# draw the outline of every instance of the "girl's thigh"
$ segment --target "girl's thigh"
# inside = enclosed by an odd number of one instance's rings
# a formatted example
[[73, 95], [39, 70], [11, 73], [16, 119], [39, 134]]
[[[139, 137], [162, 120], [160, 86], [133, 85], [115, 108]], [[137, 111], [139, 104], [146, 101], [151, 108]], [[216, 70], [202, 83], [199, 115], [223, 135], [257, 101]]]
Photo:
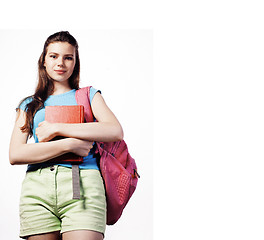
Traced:
[[55, 231], [57, 232], [54, 232], [43, 234], [36, 235], [30, 236], [26, 239], [29, 240], [61, 240], [61, 238], [60, 231]]
[[63, 233], [62, 236], [62, 240], [76, 240], [74, 239], [83, 240], [103, 240], [104, 236], [103, 234], [95, 231], [85, 230], [74, 230], [76, 231], [71, 231]]

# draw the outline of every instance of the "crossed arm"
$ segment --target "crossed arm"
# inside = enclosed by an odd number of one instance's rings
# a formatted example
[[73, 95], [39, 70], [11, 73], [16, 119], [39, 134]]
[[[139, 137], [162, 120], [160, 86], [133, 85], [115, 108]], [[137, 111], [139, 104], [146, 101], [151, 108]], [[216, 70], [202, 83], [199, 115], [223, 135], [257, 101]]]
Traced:
[[[89, 123], [73, 124], [50, 123], [45, 121], [39, 124], [38, 128], [36, 130], [36, 134], [40, 142], [38, 143], [27, 144], [28, 133], [23, 133], [19, 128], [25, 124], [25, 112], [20, 110], [15, 124], [11, 138], [9, 152], [9, 157], [11, 165], [18, 164], [28, 164], [44, 162], [50, 159], [68, 152], [72, 152], [81, 156], [87, 156], [92, 147], [93, 141], [103, 141], [105, 142], [118, 141], [123, 139], [123, 129], [115, 116], [108, 107], [100, 93], [96, 93], [94, 97], [91, 105], [93, 113], [98, 122]], [[65, 138], [60, 140], [47, 142], [56, 136], [64, 136]]]

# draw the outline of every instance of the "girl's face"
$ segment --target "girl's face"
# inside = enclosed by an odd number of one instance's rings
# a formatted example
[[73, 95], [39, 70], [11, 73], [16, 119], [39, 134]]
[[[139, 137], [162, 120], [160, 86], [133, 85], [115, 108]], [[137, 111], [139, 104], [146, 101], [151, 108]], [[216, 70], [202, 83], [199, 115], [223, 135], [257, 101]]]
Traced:
[[45, 57], [45, 60], [44, 65], [46, 69], [47, 74], [55, 81], [61, 82], [68, 81], [73, 72], [76, 60], [75, 47], [70, 44], [67, 42], [55, 42], [50, 44], [49, 44], [47, 48], [47, 53]]

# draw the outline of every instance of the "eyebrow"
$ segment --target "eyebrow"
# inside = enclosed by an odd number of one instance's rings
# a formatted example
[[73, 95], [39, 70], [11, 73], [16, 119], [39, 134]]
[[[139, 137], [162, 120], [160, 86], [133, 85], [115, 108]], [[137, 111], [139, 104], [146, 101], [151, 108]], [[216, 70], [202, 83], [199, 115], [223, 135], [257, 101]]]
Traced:
[[[55, 52], [51, 52], [47, 54], [53, 54], [58, 55], [60, 54]], [[75, 56], [72, 54], [64, 54], [64, 56]]]

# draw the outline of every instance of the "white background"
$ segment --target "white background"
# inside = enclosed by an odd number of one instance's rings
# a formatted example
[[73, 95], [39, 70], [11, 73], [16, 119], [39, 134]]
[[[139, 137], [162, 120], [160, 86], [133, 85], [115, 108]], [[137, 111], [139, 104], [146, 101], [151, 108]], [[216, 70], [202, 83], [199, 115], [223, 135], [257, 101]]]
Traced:
[[[136, 160], [141, 177], [138, 183], [138, 187], [124, 211], [121, 219], [113, 227], [107, 227], [106, 239], [127, 239], [134, 239], [134, 228], [146, 239], [152, 239], [152, 214], [153, 188], [152, 171], [153, 156], [152, 152], [153, 144], [153, 117], [152, 113], [153, 75], [153, 34], [151, 30], [92, 30], [82, 31], [73, 29], [68, 31], [78, 40], [81, 65], [81, 87], [90, 85], [101, 90], [106, 102], [122, 124], [130, 153]], [[1, 86], [2, 92], [0, 100], [2, 111], [5, 117], [1, 117], [2, 137], [7, 140], [3, 143], [2, 166], [3, 170], [0, 177], [1, 198], [0, 203], [0, 210], [1, 214], [0, 223], [1, 238], [8, 239], [18, 239], [19, 229], [19, 223], [18, 208], [21, 184], [25, 174], [26, 166], [10, 166], [8, 160], [8, 145], [15, 119], [15, 109], [22, 98], [32, 94], [36, 85], [37, 73], [37, 62], [42, 50], [45, 41], [48, 36], [62, 29], [53, 29], [49, 30], [0, 30], [0, 41], [1, 53], [3, 57], [0, 61], [2, 82]]]
[[[35, 2], [29, 4], [30, 1], [9, 2], [8, 10], [1, 8], [0, 23], [4, 28], [45, 28], [51, 26], [77, 27], [83, 29], [153, 29], [154, 89], [153, 101], [154, 143], [153, 153], [154, 165], [154, 202], [154, 220], [153, 231], [154, 239], [197, 240], [223, 240], [264, 240], [264, 153], [263, 149], [264, 141], [264, 115], [263, 111], [264, 99], [264, 73], [263, 69], [264, 63], [264, 8], [262, 0], [230, 0], [214, 1], [208, 0], [162, 1], [142, 0], [126, 1], [122, 0], [104, 1], [87, 1], [84, 6], [77, 0], [72, 4], [68, 1], [48, 1], [32, 10]], [[141, 228], [134, 228], [134, 238], [145, 240]], [[116, 230], [122, 232], [122, 228]]]

